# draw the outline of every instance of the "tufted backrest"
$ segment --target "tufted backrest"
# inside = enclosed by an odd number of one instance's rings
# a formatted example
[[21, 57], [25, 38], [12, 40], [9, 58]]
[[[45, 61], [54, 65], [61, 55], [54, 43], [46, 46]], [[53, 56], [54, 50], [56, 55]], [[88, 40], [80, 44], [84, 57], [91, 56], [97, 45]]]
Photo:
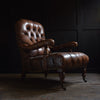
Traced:
[[[22, 19], [18, 21], [17, 22], [15, 27], [16, 31], [16, 36], [18, 44], [21, 48], [21, 46], [26, 46], [33, 45], [33, 44], [38, 42], [42, 40], [45, 40], [44, 28], [43, 27], [40, 23], [31, 21], [31, 20]], [[38, 48], [40, 49], [30, 51], [30, 55], [33, 56], [39, 55], [40, 54], [44, 54], [44, 50], [45, 50], [43, 46], [42, 48]]]

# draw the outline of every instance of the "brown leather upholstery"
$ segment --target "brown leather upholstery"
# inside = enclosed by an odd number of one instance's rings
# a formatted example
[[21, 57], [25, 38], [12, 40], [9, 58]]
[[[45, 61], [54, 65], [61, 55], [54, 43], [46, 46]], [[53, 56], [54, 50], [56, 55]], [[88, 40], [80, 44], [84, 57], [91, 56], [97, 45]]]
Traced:
[[[54, 46], [54, 40], [52, 39], [45, 39], [45, 35], [43, 26], [40, 23], [29, 20], [24, 19], [20, 19], [22, 20], [17, 21], [16, 26], [16, 37], [17, 41], [21, 54], [22, 61], [22, 65], [23, 73], [30, 72], [45, 72], [45, 77], [49, 70], [54, 70], [58, 72], [59, 72], [61, 82], [63, 82], [64, 76], [63, 72], [66, 72], [67, 69], [78, 68], [84, 68], [83, 74], [82, 74], [84, 82], [85, 80], [86, 82], [85, 77], [86, 67], [89, 61], [89, 57], [85, 54], [80, 52], [51, 52], [51, 51], [55, 51], [66, 48], [70, 50], [71, 51], [73, 47], [77, 47], [78, 45], [78, 43], [73, 41], [74, 42], [71, 42], [59, 45], [60, 46]], [[62, 86], [63, 88], [63, 85]]]
[[[48, 56], [48, 61], [46, 62], [50, 62], [52, 60], [53, 64], [52, 62], [54, 68], [55, 65], [57, 65], [57, 67], [62, 67], [60, 68], [64, 69], [64, 71], [68, 69], [70, 69], [80, 67], [84, 65], [85, 66], [86, 66], [89, 60], [88, 56], [86, 54], [79, 52], [56, 52], [58, 53], [53, 53], [49, 55], [54, 57], [50, 57], [52, 58], [51, 60]], [[53, 61], [54, 59], [54, 63]], [[52, 63], [48, 63], [50, 64]]]
[[[43, 27], [40, 23], [35, 22], [28, 20], [20, 19], [22, 20], [19, 20], [16, 24], [16, 35], [18, 46], [21, 48], [23, 48], [27, 50], [30, 50], [29, 53], [30, 51], [32, 56], [36, 56], [39, 55], [44, 54], [45, 50], [45, 47], [44, 49], [45, 45], [46, 46], [54, 45], [54, 41], [51, 39], [44, 41], [42, 40], [45, 40], [45, 35]], [[50, 52], [50, 48], [49, 47], [47, 48], [48, 52]], [[43, 43], [44, 44], [45, 44], [44, 46], [44, 47], [43, 48]], [[43, 41], [41, 44], [40, 41]], [[36, 44], [37, 43], [39, 44]], [[33, 50], [34, 49], [36, 50]]]

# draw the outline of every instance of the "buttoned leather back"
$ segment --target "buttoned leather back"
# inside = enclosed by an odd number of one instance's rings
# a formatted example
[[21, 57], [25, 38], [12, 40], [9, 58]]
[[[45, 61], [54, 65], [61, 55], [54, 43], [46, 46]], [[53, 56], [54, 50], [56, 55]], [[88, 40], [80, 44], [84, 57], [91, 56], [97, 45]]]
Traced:
[[[44, 29], [42, 25], [40, 23], [31, 21], [31, 20], [22, 19], [18, 21], [17, 22], [15, 27], [16, 31], [16, 36], [18, 44], [18, 46], [22, 47], [20, 46], [26, 46], [33, 45], [33, 44], [38, 42], [42, 40], [45, 40], [45, 36]], [[45, 48], [43, 47], [41, 48], [40, 48], [36, 50], [31, 50], [30, 52], [30, 56], [36, 56], [41, 54], [45, 54], [44, 53]]]

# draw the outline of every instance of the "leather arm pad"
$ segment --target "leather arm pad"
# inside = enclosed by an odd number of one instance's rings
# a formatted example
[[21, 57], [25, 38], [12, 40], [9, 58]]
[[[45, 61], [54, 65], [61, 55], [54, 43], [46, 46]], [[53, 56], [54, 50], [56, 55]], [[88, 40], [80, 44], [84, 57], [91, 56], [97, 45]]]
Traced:
[[55, 46], [51, 49], [54, 51], [55, 51], [67, 48], [70, 49], [73, 47], [77, 47], [78, 45], [78, 43], [74, 41], [70, 42], [64, 44], [61, 44], [57, 46]]
[[49, 46], [51, 48], [55, 43], [56, 42], [52, 39], [45, 39], [47, 40], [43, 40], [36, 43], [32, 45], [20, 47], [23, 49], [28, 50], [34, 50], [42, 47], [46, 47]]

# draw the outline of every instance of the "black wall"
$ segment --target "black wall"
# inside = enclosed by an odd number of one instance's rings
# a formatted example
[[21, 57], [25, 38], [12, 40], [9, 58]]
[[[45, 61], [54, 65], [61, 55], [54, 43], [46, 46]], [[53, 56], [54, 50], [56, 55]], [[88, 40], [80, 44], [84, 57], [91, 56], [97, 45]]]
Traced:
[[[46, 35], [48, 38], [52, 38], [55, 39], [56, 43], [57, 44], [66, 43], [64, 42], [73, 41], [78, 41], [79, 45], [79, 48], [78, 46], [77, 51], [80, 51], [85, 53], [90, 56], [90, 61], [88, 67], [88, 72], [100, 72], [100, 66], [99, 68], [100, 62], [99, 64], [100, 48], [100, 4], [100, 0], [53, 0], [34, 0], [31, 2], [22, 2], [24, 3], [19, 2], [15, 2], [15, 1], [6, 5], [5, 8], [1, 7], [1, 11], [0, 20], [1, 20], [0, 31], [1, 35], [0, 40], [1, 48], [0, 50], [1, 54], [0, 71], [1, 73], [12, 72], [20, 72], [21, 69], [19, 55], [16, 43], [16, 41], [14, 28], [15, 22], [21, 18], [23, 18], [28, 19], [40, 22], [44, 27], [45, 29]], [[6, 3], [2, 4], [3, 5]]]

